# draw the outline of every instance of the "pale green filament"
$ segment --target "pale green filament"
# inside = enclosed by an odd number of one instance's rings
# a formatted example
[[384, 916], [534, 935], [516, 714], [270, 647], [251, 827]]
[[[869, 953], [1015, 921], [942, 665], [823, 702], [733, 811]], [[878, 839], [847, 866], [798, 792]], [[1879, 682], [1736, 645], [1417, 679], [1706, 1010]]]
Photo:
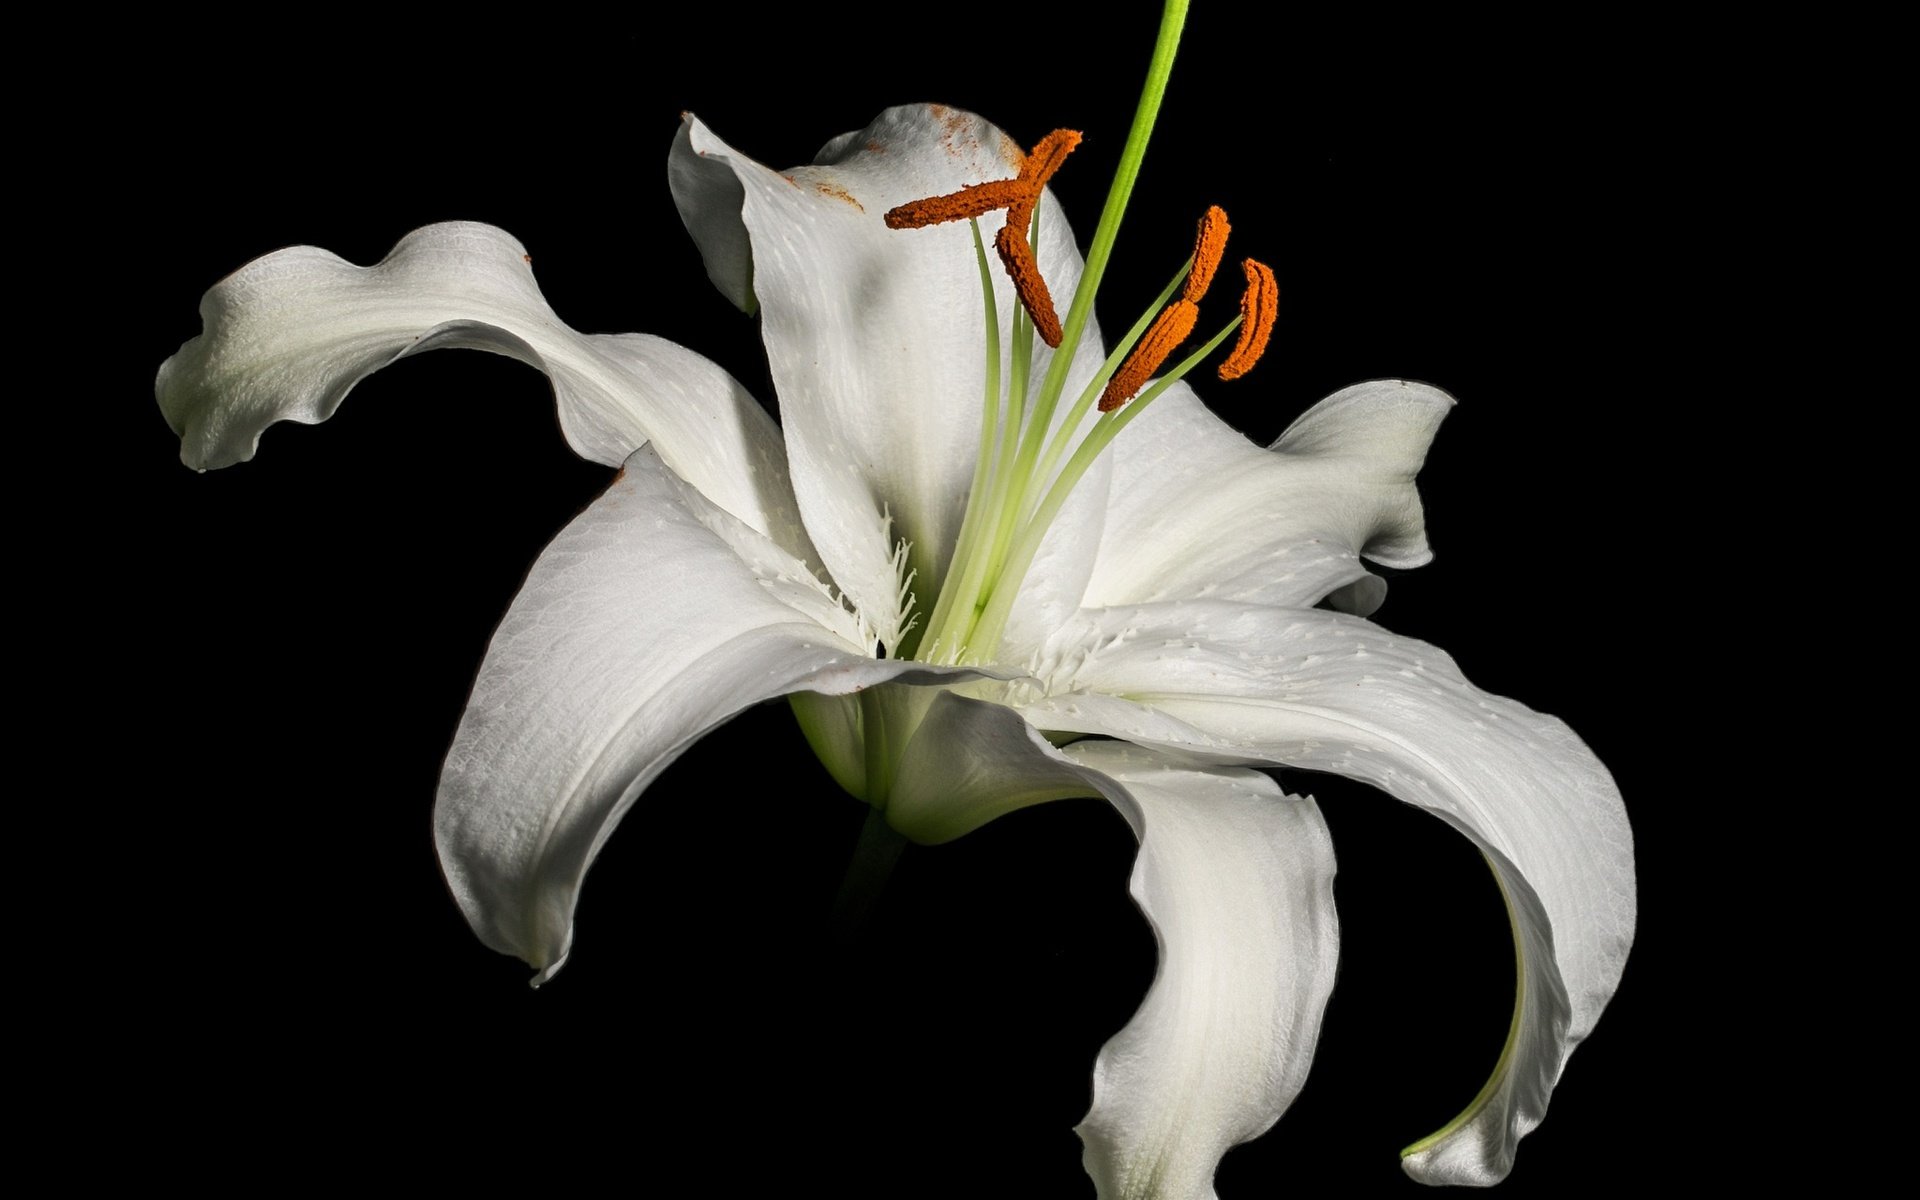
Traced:
[[1046, 533], [1076, 483], [1118, 434], [1173, 383], [1194, 369], [1240, 326], [1242, 318], [1237, 316], [1218, 333], [1131, 402], [1099, 419], [1082, 441], [1012, 549], [992, 593], [966, 643], [970, 651], [983, 657], [991, 654], [1000, 640], [1014, 599]]
[[[1112, 376], [1175, 293], [1183, 286], [1193, 262], [1191, 255], [1156, 300], [1146, 309], [1116, 346], [1086, 386], [1051, 441], [1032, 478], [1035, 482], [1048, 480], [1076, 430]], [[1031, 504], [1038, 504], [1041, 494], [1037, 486], [1029, 498]], [[1033, 513], [1030, 505], [1023, 515], [1023, 520], [1031, 520]]]
[[946, 579], [921, 641], [929, 660], [940, 659], [942, 651], [937, 639], [956, 595], [973, 595], [985, 570], [986, 558], [977, 551], [983, 525], [988, 524], [986, 507], [972, 503], [971, 498], [985, 495], [992, 467], [999, 458], [993, 442], [1000, 425], [1000, 346], [997, 308], [991, 268], [976, 218], [970, 223], [983, 294], [986, 337], [985, 390], [976, 465], [968, 495], [970, 500], [964, 515], [953, 558], [972, 579]]
[[1018, 451], [1019, 434], [1026, 416], [1026, 402], [1033, 348], [1033, 324], [1023, 305], [1014, 311], [1008, 402], [1009, 411], [1002, 443], [1001, 468], [992, 502], [1000, 517], [994, 528], [988, 565], [988, 580], [997, 579], [1014, 533], [1014, 522], [1019, 506], [1018, 501], [1024, 482]]

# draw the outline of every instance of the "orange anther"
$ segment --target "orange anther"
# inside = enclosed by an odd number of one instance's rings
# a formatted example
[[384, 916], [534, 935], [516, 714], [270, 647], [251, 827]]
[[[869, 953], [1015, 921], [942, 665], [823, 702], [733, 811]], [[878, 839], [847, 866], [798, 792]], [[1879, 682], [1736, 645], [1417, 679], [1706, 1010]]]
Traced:
[[1217, 206], [1211, 206], [1199, 221], [1192, 266], [1182, 292], [1182, 298], [1197, 304], [1207, 291], [1222, 259], [1230, 230], [1226, 214]]
[[1015, 226], [1010, 220], [995, 236], [995, 245], [1021, 302], [1031, 316], [1035, 329], [1049, 347], [1057, 348], [1062, 344], [1063, 334], [1051, 297], [1023, 227]]
[[1098, 404], [1099, 411], [1106, 413], [1122, 407], [1141, 389], [1171, 353], [1192, 334], [1198, 317], [1198, 307], [1192, 302], [1183, 298], [1175, 301], [1162, 311], [1106, 386]]
[[1228, 357], [1218, 368], [1218, 378], [1224, 381], [1237, 379], [1253, 367], [1265, 350], [1277, 316], [1279, 290], [1273, 270], [1250, 257], [1244, 261], [1243, 270], [1248, 284], [1241, 300], [1242, 321], [1235, 346]]
[[1032, 187], [1018, 178], [970, 185], [955, 193], [916, 200], [893, 208], [884, 215], [884, 224], [893, 229], [919, 228], [950, 221], [974, 218], [1017, 203]]

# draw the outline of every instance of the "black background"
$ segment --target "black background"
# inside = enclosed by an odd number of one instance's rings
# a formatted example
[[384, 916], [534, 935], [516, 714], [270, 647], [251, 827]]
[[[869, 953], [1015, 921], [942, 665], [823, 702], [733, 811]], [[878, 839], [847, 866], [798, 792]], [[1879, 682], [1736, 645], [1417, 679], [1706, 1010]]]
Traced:
[[[250, 257], [303, 241], [370, 263], [411, 227], [456, 217], [498, 223], [526, 242], [549, 300], [576, 329], [656, 332], [711, 356], [771, 400], [754, 325], [713, 292], [670, 204], [663, 163], [682, 108], [763, 162], [792, 165], [889, 104], [933, 99], [984, 112], [1026, 144], [1059, 125], [1087, 133], [1054, 190], [1086, 238], [1127, 127], [1156, 22], [1151, 5], [1104, 17], [1120, 50], [1099, 50], [1080, 6], [1045, 6], [1014, 18], [862, 8], [764, 21], [714, 7], [708, 37], [672, 39], [638, 17], [610, 26], [311, 28], [287, 35], [168, 26], [133, 73], [148, 100], [91, 137], [120, 212], [96, 236], [120, 334], [86, 387], [112, 419], [108, 468], [70, 483], [79, 535], [108, 565], [73, 607], [104, 631], [115, 686], [104, 701], [85, 665], [62, 683], [65, 712], [106, 714], [132, 732], [82, 773], [113, 798], [87, 840], [111, 848], [79, 948], [88, 1003], [106, 1002], [124, 1123], [160, 1166], [227, 1180], [269, 1162], [331, 1180], [397, 1169], [447, 1181], [533, 1171], [560, 1185], [610, 1166], [653, 1195], [673, 1168], [727, 1194], [783, 1194], [804, 1180], [845, 1196], [1089, 1196], [1075, 1136], [1098, 1046], [1128, 1019], [1153, 976], [1153, 939], [1126, 896], [1131, 835], [1100, 801], [1023, 811], [946, 848], [909, 850], [874, 927], [847, 948], [826, 918], [863, 810], [829, 786], [780, 704], [752, 710], [690, 751], [645, 796], [597, 863], [581, 900], [574, 959], [547, 989], [474, 941], [440, 883], [428, 824], [437, 770], [490, 632], [540, 548], [607, 480], [564, 449], [544, 379], [504, 358], [451, 352], [403, 362], [364, 383], [329, 425], [271, 430], [255, 463], [196, 477], [150, 402], [152, 369], [197, 329], [203, 289]], [[1421, 378], [1459, 397], [1421, 478], [1436, 561], [1394, 579], [1380, 623], [1445, 647], [1479, 685], [1567, 719], [1617, 773], [1639, 840], [1642, 926], [1623, 986], [1523, 1148], [1505, 1195], [1557, 1195], [1718, 1166], [1705, 1131], [1746, 1101], [1719, 1082], [1721, 933], [1757, 916], [1711, 880], [1720, 856], [1706, 811], [1728, 799], [1669, 748], [1713, 737], [1684, 652], [1692, 534], [1715, 515], [1683, 482], [1692, 362], [1675, 300], [1702, 240], [1696, 113], [1657, 37], [1582, 24], [1513, 29], [1241, 19], [1198, 7], [1099, 309], [1113, 329], [1153, 297], [1208, 202], [1233, 215], [1235, 251], [1271, 262], [1284, 292], [1275, 346], [1252, 377], [1202, 398], [1263, 444], [1321, 395], [1366, 377]], [[1470, 1100], [1498, 1053], [1511, 996], [1510, 950], [1498, 894], [1474, 852], [1440, 823], [1345, 781], [1289, 773], [1283, 782], [1321, 797], [1339, 851], [1343, 958], [1311, 1084], [1272, 1133], [1224, 1160], [1221, 1195], [1411, 1190], [1394, 1155]]]

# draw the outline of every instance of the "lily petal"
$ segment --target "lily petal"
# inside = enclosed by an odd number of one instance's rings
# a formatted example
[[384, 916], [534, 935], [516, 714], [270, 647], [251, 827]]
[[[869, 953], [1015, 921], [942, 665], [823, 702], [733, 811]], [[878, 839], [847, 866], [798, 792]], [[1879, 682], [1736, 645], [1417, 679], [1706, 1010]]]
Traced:
[[[934, 596], [956, 540], [979, 441], [985, 346], [980, 280], [971, 235], [964, 223], [901, 231], [886, 228], [882, 214], [900, 203], [1015, 174], [1024, 156], [1015, 141], [980, 117], [935, 105], [888, 109], [864, 130], [835, 138], [812, 165], [778, 173], [740, 154], [691, 116], [685, 118], [670, 159], [669, 176], [677, 203], [717, 285], [738, 304], [757, 299], [799, 504], [817, 546], [839, 587], [879, 625], [898, 606], [893, 544], [906, 539], [921, 596]], [[1039, 263], [1055, 297], [1071, 297], [1082, 266], [1071, 232], [1050, 199], [1042, 207]], [[1082, 535], [1045, 550], [1056, 558], [1034, 574], [1075, 603], [1093, 560], [1094, 539]], [[1083, 507], [1097, 513], [1105, 500], [1105, 463], [1099, 476], [1084, 479], [1059, 524], [1075, 528]], [[1100, 364], [1099, 334], [1090, 321], [1068, 385], [1069, 398]], [[1017, 302], [998, 268], [993, 273], [1001, 322], [1009, 323]], [[1043, 374], [1052, 353], [1036, 342], [1033, 377]], [[1000, 217], [988, 217], [982, 231], [990, 237]]]
[[1225, 1151], [1269, 1129], [1304, 1086], [1335, 974], [1338, 934], [1332, 891], [1334, 859], [1326, 824], [1312, 800], [1288, 795], [1259, 771], [1181, 766], [1144, 749], [1111, 742], [1085, 742], [1066, 747], [1065, 756], [1105, 777], [1103, 790], [1128, 819], [1142, 844], [1129, 886], [1161, 944], [1158, 976], [1136, 1017], [1103, 1048], [1095, 1066], [1093, 1107], [1081, 1125], [1085, 1164], [1103, 1200], [1211, 1200], [1213, 1175]]
[[[1631, 834], [1619, 793], [1605, 768], [1564, 723], [1471, 686], [1444, 652], [1341, 613], [1210, 602], [1184, 602], [1086, 612], [1060, 636], [1083, 650], [1058, 656], [1049, 696], [1023, 708], [1040, 728], [1105, 734], [1144, 744], [1342, 774], [1371, 784], [1448, 821], [1482, 848], [1507, 897], [1520, 957], [1520, 983], [1512, 1033], [1488, 1086], [1459, 1119], [1408, 1151], [1403, 1166], [1422, 1182], [1485, 1185], [1506, 1176], [1519, 1138], [1540, 1122], [1565, 1059], [1589, 1031], [1617, 986], [1632, 939], [1636, 908]], [[1081, 704], [1080, 689], [1105, 697]]]
[[1084, 741], [1057, 751], [1012, 709], [946, 692], [936, 694], [900, 764], [887, 814], [894, 827], [921, 842], [947, 841], [1017, 808], [1064, 797], [1102, 793], [1125, 815], [1141, 844], [1130, 888], [1161, 942], [1158, 978], [1133, 1020], [1105, 1046], [1096, 1063], [1094, 1106], [1081, 1126], [1086, 1166], [1104, 1200], [1179, 1200], [1212, 1196], [1212, 1177], [1224, 1152], [1270, 1128], [1304, 1085], [1335, 972], [1338, 936], [1332, 895], [1333, 857], [1329, 833], [1313, 801], [1287, 795], [1260, 772], [1203, 764], [1118, 742]]
[[1360, 565], [1361, 555], [1391, 567], [1415, 567], [1430, 560], [1421, 505], [1413, 481], [1440, 422], [1454, 402], [1446, 393], [1421, 384], [1390, 380], [1357, 384], [1328, 397], [1295, 421], [1267, 452], [1258, 449], [1210, 413], [1185, 385], [1176, 385], [1114, 443], [1114, 479], [1100, 556], [1085, 595], [1088, 607], [1202, 598], [1309, 607], [1334, 593], [1336, 605], [1364, 615], [1379, 607], [1386, 585]]
[[328, 419], [358, 381], [394, 361], [426, 350], [455, 347], [500, 353], [546, 372], [554, 385], [562, 431], [581, 457], [618, 467], [635, 448], [650, 441], [666, 464], [722, 508], [803, 558], [813, 556], [792, 493], [779, 429], [745, 389], [717, 365], [668, 341], [645, 335], [582, 335], [559, 321], [535, 283], [526, 250], [511, 234], [485, 224], [454, 222], [415, 229], [373, 267], [359, 267], [315, 246], [296, 246], [256, 259], [216, 284], [200, 302], [204, 329], [160, 367], [155, 392], [169, 424], [182, 439], [182, 460], [195, 469], [217, 468], [252, 459], [265, 428], [281, 420], [313, 424]]
[[521, 957], [550, 978], [569, 954], [574, 906], [583, 875], [611, 831], [649, 782], [699, 736], [752, 703], [802, 689], [838, 694], [885, 681], [928, 683], [974, 678], [977, 674], [874, 659], [865, 633], [796, 559], [707, 500], [645, 447], [635, 453], [615, 483], [544, 551], [492, 640], [443, 772], [435, 812], [436, 841], [449, 885], [478, 936], [492, 948]]

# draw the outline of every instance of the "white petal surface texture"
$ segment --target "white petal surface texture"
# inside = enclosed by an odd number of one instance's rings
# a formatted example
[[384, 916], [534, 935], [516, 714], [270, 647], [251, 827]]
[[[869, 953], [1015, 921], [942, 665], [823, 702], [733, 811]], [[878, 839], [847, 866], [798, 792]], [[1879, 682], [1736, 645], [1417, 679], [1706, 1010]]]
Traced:
[[1215, 1170], [1226, 1150], [1269, 1129], [1304, 1085], [1336, 971], [1338, 935], [1333, 899], [1334, 857], [1328, 830], [1313, 800], [1287, 795], [1268, 777], [1254, 770], [1183, 767], [1121, 742], [1082, 742], [1066, 748], [1064, 755], [1104, 777], [1103, 790], [1128, 819], [1141, 843], [1130, 892], [1153, 926], [1159, 945], [1159, 972], [1145, 1002], [1127, 1026], [1104, 1046], [1095, 1066], [1093, 1107], [1078, 1129], [1085, 1144], [1084, 1161], [1102, 1200], [1211, 1200]]
[[1359, 556], [1393, 567], [1417, 567], [1431, 559], [1414, 479], [1440, 422], [1454, 402], [1446, 393], [1421, 384], [1389, 380], [1346, 387], [1305, 413], [1265, 452], [1211, 414], [1184, 385], [1176, 385], [1115, 442], [1113, 487], [1098, 564], [1085, 595], [1089, 607], [1206, 597], [1309, 608], [1332, 593], [1338, 605], [1364, 614], [1379, 606], [1386, 584], [1365, 571]]
[[750, 704], [798, 690], [843, 693], [888, 680], [928, 683], [970, 678], [971, 674], [873, 659], [866, 633], [797, 560], [711, 503], [664, 467], [650, 447], [637, 450], [616, 482], [544, 551], [492, 640], [443, 771], [435, 814], [436, 841], [450, 888], [482, 941], [551, 975], [569, 954], [577, 887], [608, 834], [649, 782], [696, 738]]
[[1454, 825], [1483, 849], [1506, 895], [1522, 963], [1513, 1033], [1487, 1087], [1459, 1119], [1417, 1146], [1402, 1160], [1410, 1175], [1430, 1184], [1489, 1184], [1506, 1176], [1519, 1138], [1539, 1123], [1567, 1055], [1587, 1034], [1617, 986], [1632, 939], [1636, 905], [1631, 834], [1618, 791], [1604, 766], [1564, 723], [1470, 686], [1444, 652], [1344, 614], [1216, 602], [1183, 602], [1085, 612], [1060, 638], [1081, 652], [1056, 655], [1045, 698], [1024, 706], [1024, 714], [1041, 728], [1105, 734], [1144, 744], [1330, 772], [1365, 781]]
[[[910, 543], [916, 590], [929, 608], [958, 532], [978, 445], [984, 389], [984, 318], [980, 278], [971, 234], [965, 221], [915, 230], [888, 230], [882, 215], [901, 203], [1015, 175], [1024, 155], [1014, 140], [978, 116], [935, 105], [889, 109], [864, 130], [833, 139], [813, 165], [778, 173], [735, 151], [692, 116], [685, 119], [668, 165], [676, 200], [718, 286], [740, 304], [747, 279], [759, 309], [800, 508], [835, 582], [880, 626], [899, 588], [891, 556], [899, 538]], [[1057, 525], [1081, 531], [1058, 546], [1041, 577], [1076, 603], [1095, 549], [1083, 516], [1104, 506], [1106, 463], [1080, 485]], [[1062, 313], [1078, 281], [1082, 261], [1050, 195], [1041, 205], [1039, 264]], [[1100, 362], [1099, 335], [1090, 321], [1057, 420]], [[1006, 327], [1018, 304], [994, 259], [998, 320]], [[1032, 378], [1039, 380], [1052, 355], [1037, 339]], [[996, 213], [980, 221], [989, 240], [1003, 219]]]
[[253, 261], [214, 285], [200, 302], [204, 330], [161, 366], [155, 386], [161, 409], [182, 442], [182, 460], [195, 469], [219, 468], [252, 458], [264, 429], [280, 420], [314, 424], [328, 419], [357, 382], [394, 361], [425, 350], [458, 347], [500, 353], [544, 371], [553, 382], [563, 434], [580, 456], [615, 467], [648, 441], [671, 468], [722, 508], [804, 558], [811, 555], [792, 495], [780, 433], [767, 413], [722, 368], [668, 341], [645, 335], [582, 335], [560, 321], [539, 290], [523, 245], [501, 229], [461, 221], [424, 227], [406, 235], [378, 265], [361, 268], [317, 247], [295, 246]]

